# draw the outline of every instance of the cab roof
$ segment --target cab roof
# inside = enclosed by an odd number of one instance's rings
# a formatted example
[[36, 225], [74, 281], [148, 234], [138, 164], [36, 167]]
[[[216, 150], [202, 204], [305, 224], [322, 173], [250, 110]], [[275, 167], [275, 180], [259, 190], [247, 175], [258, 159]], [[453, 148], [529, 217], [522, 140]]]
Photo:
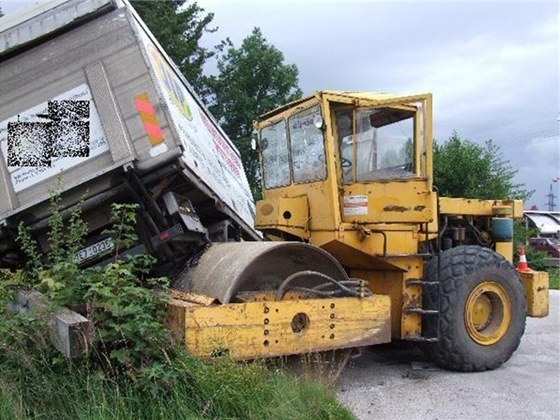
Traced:
[[311, 95], [288, 103], [271, 111], [270, 111], [259, 116], [259, 120], [265, 120], [307, 101], [313, 98], [321, 99], [322, 97], [335, 102], [339, 99], [351, 99], [379, 101], [403, 98], [408, 98], [408, 96], [402, 96], [394, 94], [378, 92], [368, 92], [346, 91], [334, 91], [327, 90], [323, 91], [318, 91]]

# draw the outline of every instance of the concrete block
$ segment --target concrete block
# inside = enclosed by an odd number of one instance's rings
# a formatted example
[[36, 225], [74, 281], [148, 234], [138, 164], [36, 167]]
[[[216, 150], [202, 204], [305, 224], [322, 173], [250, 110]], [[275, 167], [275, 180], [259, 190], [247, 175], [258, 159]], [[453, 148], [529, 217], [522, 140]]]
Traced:
[[44, 316], [48, 317], [47, 323], [49, 328], [49, 337], [52, 344], [62, 353], [68, 358], [77, 358], [82, 356], [87, 353], [90, 345], [93, 331], [92, 323], [85, 317], [78, 313], [67, 308], [54, 308], [48, 298], [39, 292], [35, 291], [19, 291], [9, 309], [15, 312], [27, 312], [31, 311], [35, 312], [40, 316]]
[[88, 319], [76, 312], [70, 310], [66, 308], [62, 308], [51, 315], [49, 324], [50, 330], [50, 339], [54, 346], [68, 358], [78, 358], [87, 353], [91, 342], [92, 332], [92, 324]]

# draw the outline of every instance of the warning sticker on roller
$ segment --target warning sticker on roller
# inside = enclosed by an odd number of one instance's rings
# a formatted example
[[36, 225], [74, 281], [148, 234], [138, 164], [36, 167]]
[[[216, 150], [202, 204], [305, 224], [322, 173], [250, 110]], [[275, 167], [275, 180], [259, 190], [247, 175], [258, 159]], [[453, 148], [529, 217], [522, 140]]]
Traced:
[[368, 215], [368, 195], [349, 195], [344, 197], [343, 204], [343, 212], [344, 216], [353, 215]]

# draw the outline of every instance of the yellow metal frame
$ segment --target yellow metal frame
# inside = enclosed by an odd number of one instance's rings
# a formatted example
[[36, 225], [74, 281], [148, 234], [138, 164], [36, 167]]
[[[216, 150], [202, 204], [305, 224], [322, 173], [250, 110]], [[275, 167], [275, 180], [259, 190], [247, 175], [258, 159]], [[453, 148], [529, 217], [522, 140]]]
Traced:
[[472, 199], [456, 198], [440, 197], [440, 213], [444, 215], [462, 215], [485, 216], [506, 216], [519, 219], [523, 216], [523, 202], [520, 200], [486, 200]]
[[255, 297], [256, 301], [218, 305], [203, 305], [175, 298], [171, 299], [168, 305], [170, 328], [179, 339], [184, 340], [189, 353], [202, 358], [228, 356], [236, 360], [243, 360], [363, 346], [391, 342], [390, 321], [391, 302], [389, 297], [377, 295], [362, 298], [305, 299], [299, 300], [263, 301], [259, 298], [270, 298], [265, 293]]
[[303, 195], [298, 197], [281, 197], [277, 199], [257, 202], [256, 210], [261, 216], [259, 223], [262, 230], [268, 227], [274, 228], [280, 226], [283, 231], [304, 239], [309, 239], [309, 228], [310, 216], [307, 196]]
[[[263, 191], [264, 199], [257, 203], [255, 225], [272, 240], [300, 239], [322, 247], [334, 256], [353, 276], [367, 280], [373, 293], [389, 296], [393, 305], [391, 311], [391, 330], [394, 338], [414, 337], [421, 334], [421, 316], [410, 309], [422, 307], [422, 289], [413, 282], [423, 278], [424, 261], [420, 253], [421, 244], [436, 238], [439, 232], [438, 215], [460, 218], [484, 218], [489, 224], [492, 217], [521, 218], [524, 211], [521, 200], [481, 200], [438, 197], [433, 190], [432, 119], [432, 94], [400, 96], [390, 94], [323, 91], [265, 114], [254, 124], [257, 131], [316, 104], [320, 104], [324, 125], [324, 141], [327, 175], [324, 180], [303, 184], [295, 184]], [[414, 121], [415, 150], [414, 157], [416, 176], [405, 179], [379, 180], [344, 184], [334, 112], [354, 108], [393, 107], [399, 109], [417, 109]], [[544, 293], [541, 278], [533, 277], [525, 282], [528, 293], [529, 315], [544, 313]], [[364, 214], [345, 213], [344, 196], [359, 197]], [[512, 242], [495, 242], [495, 250], [511, 262], [513, 254]], [[286, 213], [299, 215], [290, 221], [282, 216]], [[424, 130], [418, 130], [421, 122]]]
[[[423, 266], [421, 259], [410, 258], [417, 253], [418, 243], [428, 237], [418, 228], [436, 221], [435, 199], [432, 190], [432, 99], [431, 94], [400, 96], [372, 93], [319, 92], [314, 95], [267, 114], [254, 126], [259, 130], [316, 104], [320, 104], [323, 119], [327, 127], [324, 131], [327, 178], [321, 181], [303, 184], [293, 184], [283, 187], [264, 190], [264, 200], [257, 202], [255, 228], [272, 233], [268, 237], [279, 240], [289, 234], [325, 248], [343, 264], [351, 269], [352, 275], [369, 280], [371, 289], [378, 293], [388, 293], [394, 302], [392, 327], [393, 335], [400, 337], [420, 335], [421, 321], [419, 314], [402, 312], [402, 305], [421, 307], [421, 291], [419, 286], [406, 286], [406, 280], [421, 278]], [[422, 139], [418, 138], [420, 131], [415, 129], [415, 163], [416, 177], [403, 180], [381, 180], [348, 184], [342, 184], [343, 171], [340, 165], [340, 151], [334, 135], [336, 122], [332, 113], [333, 108], [386, 107], [417, 109], [409, 104], [421, 104], [415, 117], [415, 128], [422, 119], [423, 124]], [[343, 196], [367, 196], [367, 215], [344, 215]], [[388, 270], [394, 284], [383, 281], [374, 281], [375, 277], [380, 278], [381, 270]], [[291, 215], [299, 214], [298, 220], [287, 220], [282, 216], [286, 211]], [[305, 217], [308, 223], [302, 223]]]

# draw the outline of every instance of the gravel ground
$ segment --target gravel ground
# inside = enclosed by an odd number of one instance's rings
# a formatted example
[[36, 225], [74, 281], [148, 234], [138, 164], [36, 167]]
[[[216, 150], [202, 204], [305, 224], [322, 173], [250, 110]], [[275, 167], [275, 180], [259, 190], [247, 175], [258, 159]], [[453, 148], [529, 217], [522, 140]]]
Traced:
[[359, 357], [352, 360], [337, 382], [337, 393], [340, 400], [360, 419], [508, 419], [560, 419], [560, 332], [559, 311], [560, 291], [550, 290], [550, 315], [544, 319], [528, 318], [525, 334], [518, 349], [509, 361], [495, 371], [476, 373], [459, 373], [440, 370], [429, 364], [418, 349], [410, 347], [384, 346], [370, 347]]

